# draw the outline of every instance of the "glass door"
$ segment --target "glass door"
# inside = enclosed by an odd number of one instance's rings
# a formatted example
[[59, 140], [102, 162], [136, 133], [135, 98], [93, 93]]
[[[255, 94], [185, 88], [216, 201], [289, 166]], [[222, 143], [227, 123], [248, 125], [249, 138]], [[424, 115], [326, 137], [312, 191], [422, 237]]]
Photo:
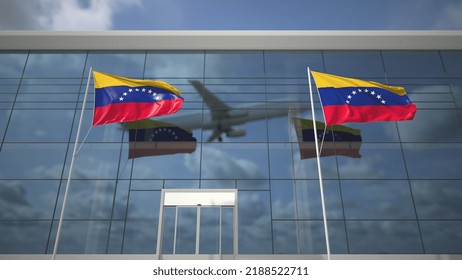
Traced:
[[158, 233], [157, 252], [159, 259], [218, 259], [227, 258], [232, 259], [237, 253], [237, 215], [236, 202], [237, 194], [235, 190], [189, 190], [164, 190], [162, 194]]

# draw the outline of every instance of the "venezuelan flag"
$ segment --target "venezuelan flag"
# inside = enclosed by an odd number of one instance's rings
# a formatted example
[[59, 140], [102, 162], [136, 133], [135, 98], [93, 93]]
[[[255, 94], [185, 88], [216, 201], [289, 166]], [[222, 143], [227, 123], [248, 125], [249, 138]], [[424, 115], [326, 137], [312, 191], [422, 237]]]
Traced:
[[180, 153], [193, 153], [196, 149], [197, 141], [191, 130], [180, 127], [170, 123], [163, 122], [146, 119], [128, 123], [129, 135], [129, 153], [128, 158], [131, 159], [140, 157], [151, 156], [168, 155]]
[[176, 113], [181, 107], [184, 101], [179, 90], [167, 83], [162, 81], [131, 79], [127, 78], [94, 71], [95, 93], [95, 104], [94, 111], [93, 126], [118, 122], [127, 122], [145, 119], [151, 117]]
[[416, 107], [409, 99], [403, 87], [389, 86], [375, 82], [343, 77], [311, 71], [319, 93], [327, 126], [349, 122], [362, 122], [391, 121], [412, 120], [416, 112]]
[[[322, 157], [331, 156], [345, 156], [355, 158], [360, 158], [361, 156], [359, 152], [362, 142], [361, 131], [356, 129], [341, 125], [335, 125], [327, 128], [324, 135], [325, 124], [321, 122], [316, 121], [316, 133], [319, 143], [324, 138], [322, 149], [320, 156]], [[301, 159], [315, 158], [316, 154], [313, 122], [312, 120], [297, 118], [293, 118], [294, 127], [296, 131], [299, 144]]]

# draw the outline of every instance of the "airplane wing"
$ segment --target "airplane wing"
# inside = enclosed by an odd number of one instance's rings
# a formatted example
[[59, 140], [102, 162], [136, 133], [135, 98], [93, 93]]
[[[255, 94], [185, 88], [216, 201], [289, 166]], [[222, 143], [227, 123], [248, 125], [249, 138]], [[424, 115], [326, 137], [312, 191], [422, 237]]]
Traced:
[[190, 81], [190, 83], [195, 87], [196, 91], [200, 94], [204, 101], [211, 111], [211, 116], [214, 121], [218, 121], [226, 118], [227, 113], [231, 108], [223, 102], [205, 87], [201, 82], [194, 80]]

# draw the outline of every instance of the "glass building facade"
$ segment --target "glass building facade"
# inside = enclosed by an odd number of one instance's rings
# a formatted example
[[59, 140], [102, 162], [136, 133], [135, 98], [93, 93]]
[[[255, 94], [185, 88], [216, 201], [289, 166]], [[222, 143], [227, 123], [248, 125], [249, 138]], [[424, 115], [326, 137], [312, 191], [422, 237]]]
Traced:
[[[321, 163], [331, 251], [332, 255], [450, 255], [457, 259], [462, 250], [462, 48], [449, 50], [398, 49], [372, 49], [242, 50], [234, 47], [227, 50], [189, 49], [185, 45], [182, 50], [94, 50], [90, 48], [79, 50], [2, 50], [0, 54], [0, 248], [1, 259], [19, 255], [52, 255], [90, 66], [95, 70], [131, 78], [164, 80], [182, 91], [185, 103], [176, 115], [153, 118], [191, 131], [197, 142], [191, 150], [129, 159], [129, 131], [122, 123], [91, 127], [93, 104], [93, 78], [90, 82], [90, 89], [61, 232], [58, 254], [149, 255], [218, 255], [239, 257], [254, 256], [261, 258], [314, 257], [326, 254], [318, 174], [315, 157], [304, 156], [293, 118], [312, 119], [306, 66], [316, 71], [403, 86], [418, 109], [414, 120], [398, 122], [348, 123], [348, 127], [360, 130], [362, 140], [358, 158], [340, 154], [335, 145], [324, 148], [333, 150], [333, 155], [321, 157]], [[165, 204], [166, 193], [200, 193], [205, 190], [214, 193], [230, 191], [237, 195], [233, 204], [213, 205]], [[218, 112], [236, 120], [226, 124], [212, 118]], [[316, 120], [323, 120], [319, 99], [314, 97]], [[214, 104], [226, 104], [226, 109]], [[213, 132], [222, 128], [218, 136]]]

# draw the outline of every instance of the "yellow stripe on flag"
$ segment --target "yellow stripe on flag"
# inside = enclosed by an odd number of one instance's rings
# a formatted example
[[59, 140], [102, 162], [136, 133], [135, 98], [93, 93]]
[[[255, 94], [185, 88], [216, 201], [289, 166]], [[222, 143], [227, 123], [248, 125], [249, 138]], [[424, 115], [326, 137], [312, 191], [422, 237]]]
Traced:
[[101, 72], [93, 71], [95, 86], [95, 88], [102, 88], [114, 86], [127, 86], [134, 87], [147, 86], [151, 86], [168, 90], [174, 93], [179, 96], [182, 96], [179, 90], [173, 86], [165, 82], [156, 80], [147, 80], [131, 79], [119, 76], [107, 74]]
[[316, 88], [323, 88], [330, 87], [334, 88], [357, 87], [372, 87], [381, 88], [392, 92], [398, 95], [402, 96], [406, 95], [405, 89], [403, 87], [391, 86], [384, 85], [376, 82], [371, 81], [367, 81], [351, 78], [349, 78], [322, 73], [311, 71], [316, 83]]

